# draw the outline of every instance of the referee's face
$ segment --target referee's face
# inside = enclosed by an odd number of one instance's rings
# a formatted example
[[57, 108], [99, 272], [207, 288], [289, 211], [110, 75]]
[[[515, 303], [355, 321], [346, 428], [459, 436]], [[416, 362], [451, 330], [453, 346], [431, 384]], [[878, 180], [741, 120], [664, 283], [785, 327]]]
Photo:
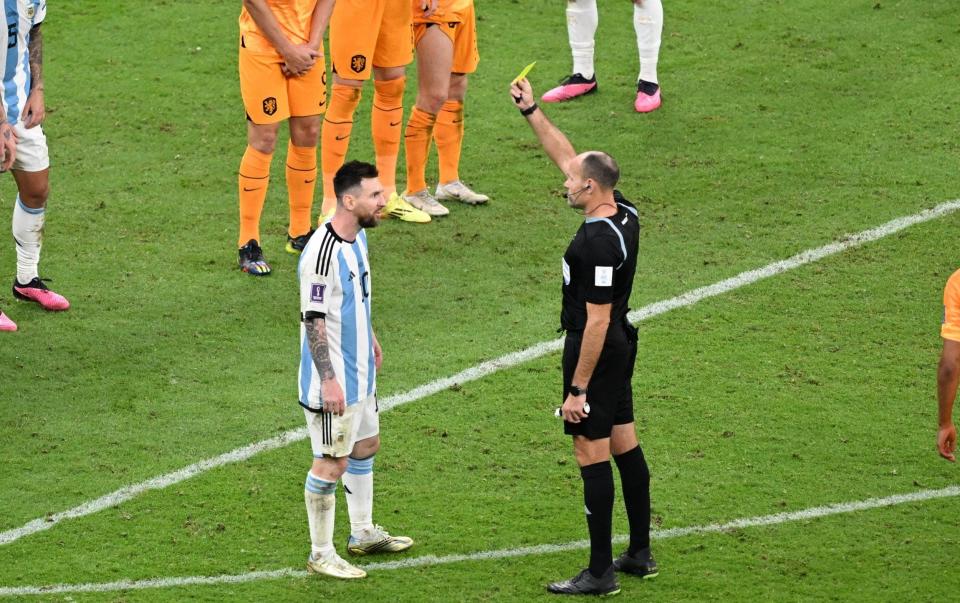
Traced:
[[568, 205], [573, 208], [580, 209], [584, 207], [585, 203], [581, 198], [583, 194], [589, 187], [587, 182], [582, 176], [582, 156], [578, 155], [570, 160], [565, 171], [567, 177], [564, 184], [567, 191], [567, 197]]
[[359, 193], [355, 198], [353, 212], [360, 226], [364, 228], [371, 228], [377, 226], [380, 221], [380, 212], [386, 204], [383, 187], [378, 178], [362, 179]]

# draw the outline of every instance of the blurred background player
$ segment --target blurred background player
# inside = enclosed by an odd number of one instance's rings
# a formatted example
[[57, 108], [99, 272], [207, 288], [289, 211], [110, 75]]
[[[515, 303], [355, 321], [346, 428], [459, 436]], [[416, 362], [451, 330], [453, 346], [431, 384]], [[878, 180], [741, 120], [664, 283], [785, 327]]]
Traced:
[[[0, 101], [0, 171], [6, 171], [11, 167], [15, 159], [16, 139], [13, 132], [13, 128], [8, 121], [6, 111], [1, 98]], [[0, 331], [17, 331], [17, 324], [9, 318], [0, 309]], [[5, 46], [0, 49], [0, 64], [5, 64], [6, 48]]]
[[937, 448], [940, 455], [951, 461], [955, 461], [955, 454], [957, 434], [952, 417], [952, 413], [960, 377], [960, 269], [951, 275], [946, 284], [943, 298], [944, 310], [941, 334], [943, 345], [938, 371], [937, 385], [938, 389], [938, 421]]
[[[573, 74], [565, 78], [560, 85], [548, 91], [541, 99], [545, 102], [559, 102], [596, 92], [597, 84], [594, 67], [594, 38], [598, 23], [597, 0], [568, 0], [566, 12], [569, 41], [573, 57]], [[634, 107], [636, 111], [644, 113], [653, 111], [661, 105], [661, 97], [657, 74], [657, 65], [663, 25], [663, 12], [661, 0], [634, 0], [634, 24], [640, 63], [636, 97]]]
[[320, 127], [320, 117], [326, 104], [326, 77], [322, 41], [335, 0], [244, 0], [239, 20], [240, 30], [239, 64], [240, 86], [247, 117], [247, 145], [239, 169], [239, 208], [240, 218], [238, 262], [241, 270], [255, 276], [267, 275], [272, 270], [262, 254], [259, 225], [268, 186], [270, 167], [280, 123], [289, 119], [290, 138], [287, 151], [286, 180], [289, 197], [289, 220], [286, 250], [299, 255], [311, 234], [311, 210], [316, 178], [316, 148]]
[[[467, 86], [467, 74], [475, 72], [479, 60], [473, 0], [441, 0], [436, 12], [430, 16], [415, 13], [419, 0], [413, 0], [415, 14], [413, 19], [418, 73], [418, 95], [405, 130], [407, 185], [404, 199], [417, 208], [433, 216], [447, 215], [450, 211], [437, 201], [456, 200], [472, 205], [485, 203], [490, 199], [469, 189], [459, 178], [459, 166], [464, 130], [464, 102]], [[432, 136], [437, 147], [439, 166], [439, 179], [435, 195], [430, 195], [425, 178], [425, 170]]]
[[373, 331], [371, 320], [372, 291], [365, 228], [376, 227], [386, 199], [374, 165], [353, 161], [342, 166], [333, 179], [338, 202], [333, 217], [325, 221], [304, 250], [299, 265], [301, 325], [300, 403], [304, 409], [314, 459], [306, 478], [304, 493], [311, 539], [311, 552], [307, 563], [308, 571], [345, 579], [364, 578], [367, 573], [338, 557], [332, 541], [333, 537], [337, 481], [343, 482], [352, 527], [346, 550], [353, 555], [404, 551], [414, 544], [410, 537], [392, 536], [372, 521], [374, 456], [380, 447], [378, 407], [376, 397], [376, 374], [382, 362], [382, 350]]
[[[44, 310], [59, 311], [68, 309], [70, 305], [66, 298], [48, 289], [38, 273], [46, 206], [49, 193], [49, 156], [45, 136], [41, 126], [45, 116], [43, 69], [43, 44], [41, 26], [46, 14], [46, 2], [42, 0], [8, 3], [7, 18], [9, 41], [6, 50], [3, 103], [7, 109], [6, 122], [11, 126], [16, 139], [16, 152], [11, 167], [18, 191], [12, 219], [12, 231], [16, 245], [17, 267], [12, 289], [15, 298], [39, 304]], [[16, 330], [16, 324], [0, 313], [0, 330]], [[12, 136], [5, 125], [2, 132], [5, 151], [13, 154], [8, 147]]]
[[[337, 205], [332, 179], [344, 162], [351, 136], [354, 114], [360, 100], [364, 82], [374, 76], [374, 94], [371, 125], [377, 168], [388, 200], [383, 213], [410, 222], [425, 223], [430, 221], [430, 216], [407, 203], [396, 191], [396, 165], [400, 146], [406, 66], [412, 59], [411, 20], [411, 0], [340, 0], [334, 9], [330, 25], [330, 42], [333, 76], [331, 96], [322, 129], [321, 160], [323, 176], [323, 217], [331, 215]], [[413, 2], [419, 14], [429, 16], [436, 10], [437, 0], [420, 0]]]

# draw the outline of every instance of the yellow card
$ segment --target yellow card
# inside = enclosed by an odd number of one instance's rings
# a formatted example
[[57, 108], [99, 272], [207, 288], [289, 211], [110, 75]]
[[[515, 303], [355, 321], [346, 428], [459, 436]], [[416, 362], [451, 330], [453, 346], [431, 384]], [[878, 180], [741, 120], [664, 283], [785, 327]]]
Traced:
[[536, 65], [537, 61], [534, 61], [525, 67], [520, 73], [512, 82], [512, 84], [516, 84], [519, 81], [525, 78], [532, 70], [535, 65]]

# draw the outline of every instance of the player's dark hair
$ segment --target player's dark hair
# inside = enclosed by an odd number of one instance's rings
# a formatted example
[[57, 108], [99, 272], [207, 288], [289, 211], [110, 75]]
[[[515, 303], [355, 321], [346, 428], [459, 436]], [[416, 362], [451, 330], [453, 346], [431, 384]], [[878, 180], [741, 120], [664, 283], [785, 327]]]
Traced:
[[615, 187], [620, 177], [620, 170], [618, 164], [612, 157], [605, 153], [597, 151], [588, 153], [583, 159], [581, 165], [582, 174], [583, 179], [591, 179], [598, 183], [603, 189], [611, 189]]
[[350, 161], [342, 166], [336, 173], [333, 181], [335, 194], [338, 201], [342, 200], [343, 196], [359, 185], [363, 179], [377, 178], [378, 174], [377, 168], [371, 164], [359, 161]]

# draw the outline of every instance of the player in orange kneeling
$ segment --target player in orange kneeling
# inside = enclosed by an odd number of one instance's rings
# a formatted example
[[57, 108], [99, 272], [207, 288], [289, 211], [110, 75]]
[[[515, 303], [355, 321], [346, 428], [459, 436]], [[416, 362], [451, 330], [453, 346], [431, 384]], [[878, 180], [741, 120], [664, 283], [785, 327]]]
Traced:
[[951, 275], [947, 282], [943, 296], [944, 310], [943, 322], [940, 335], [943, 339], [943, 347], [938, 370], [938, 391], [939, 423], [937, 446], [939, 454], [950, 461], [955, 461], [955, 454], [957, 434], [952, 418], [952, 411], [960, 377], [960, 269]]
[[[474, 72], [479, 61], [473, 0], [441, 0], [438, 10], [432, 16], [414, 16], [414, 37], [416, 46], [418, 74], [418, 96], [406, 127], [405, 138], [407, 169], [407, 188], [404, 199], [414, 206], [432, 215], [445, 215], [450, 212], [438, 201], [455, 200], [472, 205], [486, 203], [489, 198], [470, 189], [459, 179], [459, 165], [464, 129], [463, 105], [467, 87], [467, 75]], [[425, 169], [432, 136], [437, 147], [440, 173], [435, 195], [430, 194], [425, 177]]]
[[255, 276], [268, 275], [271, 270], [262, 253], [259, 222], [268, 186], [270, 167], [280, 123], [289, 119], [290, 139], [288, 145], [286, 176], [289, 198], [288, 252], [299, 254], [312, 234], [310, 217], [316, 177], [316, 147], [320, 129], [320, 115], [324, 112], [326, 101], [326, 77], [322, 40], [336, 0], [244, 0], [240, 18], [239, 70], [241, 91], [247, 116], [247, 146], [239, 168], [239, 193], [240, 223], [238, 260], [241, 270]]
[[321, 158], [323, 177], [323, 217], [332, 215], [337, 203], [332, 179], [344, 162], [352, 130], [354, 113], [359, 103], [364, 82], [373, 74], [375, 87], [371, 123], [377, 168], [388, 202], [382, 213], [411, 222], [430, 222], [430, 216], [411, 206], [396, 194], [396, 165], [400, 144], [403, 109], [402, 103], [405, 84], [405, 69], [412, 59], [411, 19], [414, 11], [419, 15], [430, 15], [436, 10], [437, 0], [414, 0], [411, 11], [411, 0], [342, 0], [335, 5], [330, 24], [330, 42], [333, 76], [332, 92], [322, 131]]

